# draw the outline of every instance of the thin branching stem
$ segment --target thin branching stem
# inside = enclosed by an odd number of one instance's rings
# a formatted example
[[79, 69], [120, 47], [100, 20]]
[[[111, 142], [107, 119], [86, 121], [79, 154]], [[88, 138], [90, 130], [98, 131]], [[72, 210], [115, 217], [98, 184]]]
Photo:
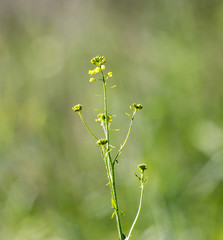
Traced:
[[79, 113], [80, 117], [86, 127], [93, 137], [97, 140], [99, 140], [91, 130], [84, 119], [80, 112]]
[[[126, 145], [130, 135], [132, 129], [133, 121], [137, 111], [138, 111], [144, 107], [140, 104], [133, 103], [130, 107], [132, 111], [132, 115], [124, 113], [130, 117], [130, 124], [125, 138], [123, 143], [120, 147], [114, 158], [112, 158], [111, 152], [113, 147], [110, 143], [110, 123], [112, 119], [110, 115], [108, 115], [108, 109], [107, 92], [110, 88], [107, 85], [107, 79], [112, 76], [112, 72], [108, 72], [106, 76], [105, 76], [103, 71], [105, 68], [104, 64], [106, 60], [104, 56], [96, 56], [95, 58], [91, 59], [91, 63], [97, 67], [93, 70], [89, 70], [89, 74], [92, 75], [96, 74], [100, 72], [102, 77], [98, 79], [91, 77], [90, 82], [101, 80], [103, 86], [104, 94], [103, 92], [104, 104], [104, 113], [98, 114], [98, 118], [96, 121], [101, 123], [104, 133], [105, 137], [100, 139], [93, 133], [86, 122], [81, 114], [81, 111], [83, 106], [80, 104], [75, 105], [72, 109], [79, 114], [80, 117], [86, 127], [93, 137], [97, 140], [96, 144], [102, 148], [102, 154], [106, 169], [111, 193], [111, 202], [113, 210], [112, 218], [115, 214], [119, 240], [129, 240], [130, 237], [138, 219], [141, 209], [143, 196], [144, 186], [146, 179], [144, 179], [144, 171], [147, 169], [146, 164], [143, 163], [138, 165], [141, 173], [141, 178], [135, 173], [136, 177], [137, 177], [141, 184], [141, 191], [139, 205], [137, 213], [129, 232], [126, 238], [122, 231], [121, 217], [121, 211], [119, 211], [118, 199], [117, 194], [116, 186], [115, 173], [116, 162], [118, 162], [118, 158]], [[111, 89], [116, 86], [115, 84]]]
[[110, 173], [108, 164], [106, 154], [107, 148], [106, 150], [103, 146], [102, 148], [102, 152], [106, 168], [108, 178], [111, 192], [112, 196], [113, 199], [114, 197], [112, 186], [112, 182], [111, 181], [112, 177]]
[[141, 181], [141, 188], [140, 186], [141, 190], [140, 199], [138, 210], [135, 218], [131, 227], [128, 235], [125, 240], [129, 240], [131, 236], [131, 234], [134, 228], [139, 216], [141, 210], [143, 197], [144, 189], [144, 185], [145, 181], [144, 180], [142, 172], [141, 174], [141, 178], [140, 183]]
[[136, 113], [136, 111], [134, 111], [133, 116], [132, 114], [130, 125], [125, 139], [123, 144], [121, 146], [119, 150], [114, 159], [113, 164], [114, 165], [120, 155], [128, 140], [130, 135], [133, 123], [134, 118]]
[[108, 118], [107, 99], [107, 91], [106, 82], [103, 71], [101, 69], [102, 78], [103, 82], [104, 94], [104, 102], [105, 120], [105, 136], [107, 140], [107, 162], [109, 171], [111, 178], [110, 184], [111, 190], [112, 198], [115, 204], [115, 211], [117, 226], [119, 236], [120, 240], [124, 240], [124, 237], [122, 231], [121, 221], [119, 213], [118, 201], [117, 197], [115, 181], [114, 166], [113, 167], [110, 151], [110, 147], [109, 143], [110, 143], [109, 133]]

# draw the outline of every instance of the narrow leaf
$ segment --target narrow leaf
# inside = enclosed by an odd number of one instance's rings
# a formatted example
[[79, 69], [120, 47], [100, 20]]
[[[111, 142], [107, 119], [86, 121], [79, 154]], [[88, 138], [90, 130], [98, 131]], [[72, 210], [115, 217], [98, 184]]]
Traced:
[[111, 152], [113, 149], [110, 149], [108, 152], [107, 150], [106, 148], [107, 154]]
[[103, 112], [103, 110], [97, 109], [93, 109], [94, 111], [98, 111]]
[[117, 208], [116, 204], [113, 198], [111, 199], [112, 207], [112, 208], [116, 210]]
[[139, 181], [141, 181], [141, 179], [133, 170], [134, 175], [138, 178]]
[[147, 176], [143, 182], [144, 185], [148, 179], [148, 178]]
[[124, 216], [125, 215], [124, 211], [120, 210], [119, 211], [120, 215]]
[[109, 89], [115, 88], [117, 85], [113, 85], [112, 87], [109, 87]]
[[111, 218], [112, 220], [115, 214], [115, 210], [112, 214]]
[[131, 115], [126, 112], [123, 113], [125, 114], [131, 118]]

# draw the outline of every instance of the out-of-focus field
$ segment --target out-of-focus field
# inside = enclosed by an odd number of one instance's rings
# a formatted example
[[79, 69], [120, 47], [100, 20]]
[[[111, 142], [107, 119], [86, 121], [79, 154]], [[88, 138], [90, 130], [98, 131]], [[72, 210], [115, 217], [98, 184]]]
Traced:
[[79, 103], [83, 104], [83, 114], [94, 131], [102, 137], [101, 129], [94, 120], [97, 113], [93, 109], [102, 107], [102, 98], [94, 96], [102, 93], [102, 87], [99, 82], [89, 83], [88, 69], [93, 68], [89, 60], [97, 54], [107, 57], [106, 70], [114, 72], [111, 84], [118, 86], [109, 92], [109, 112], [116, 115], [112, 123], [114, 128], [121, 128], [120, 132], [112, 132], [112, 144], [116, 146], [115, 152], [123, 141], [128, 128], [129, 118], [123, 114], [133, 102], [142, 103], [144, 107], [136, 116], [130, 140], [121, 156], [117, 170], [118, 194], [121, 209], [126, 213], [122, 218], [125, 234], [129, 229], [136, 213], [139, 199], [139, 184], [133, 173], [141, 162], [147, 163], [149, 180], [146, 185], [143, 209], [131, 239], [148, 240], [223, 240], [223, 234], [223, 57], [223, 2], [215, 0], [179, 0], [104, 1], [94, 0], [47, 0], [43, 1], [29, 0], [0, 0], [0, 240], [113, 240], [118, 238], [115, 227], [115, 221], [111, 219], [110, 195], [103, 162], [94, 140], [84, 127], [78, 116], [72, 112], [72, 106]]

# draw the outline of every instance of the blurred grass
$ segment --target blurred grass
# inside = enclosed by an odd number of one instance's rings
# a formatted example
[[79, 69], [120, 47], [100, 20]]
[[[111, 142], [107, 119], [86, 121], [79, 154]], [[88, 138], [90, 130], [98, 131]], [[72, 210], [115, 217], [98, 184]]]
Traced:
[[113, 82], [119, 86], [111, 91], [109, 105], [111, 113], [116, 115], [113, 125], [122, 130], [112, 134], [113, 144], [119, 146], [127, 130], [127, 117], [123, 114], [132, 102], [141, 102], [145, 108], [136, 117], [131, 138], [121, 158], [117, 174], [118, 190], [121, 208], [127, 214], [123, 217], [124, 231], [127, 232], [136, 213], [139, 194], [138, 183], [131, 171], [141, 162], [146, 162], [149, 166], [149, 180], [146, 188], [143, 209], [132, 239], [169, 240], [223, 240], [223, 208], [223, 165], [222, 104], [223, 100], [222, 77], [223, 3], [217, 0], [183, 1], [98, 1], [51, 1], [18, 0], [18, 1], [0, 1], [0, 239], [9, 240], [26, 240], [113, 239], [117, 238], [114, 221], [110, 219], [111, 213], [109, 192], [104, 167], [94, 141], [70, 108], [75, 104], [80, 103], [84, 105], [83, 113], [94, 130], [100, 130], [94, 120], [96, 113], [91, 109], [102, 108], [101, 99], [94, 96], [102, 91], [101, 86], [97, 83], [89, 84], [87, 71], [91, 66], [89, 60], [97, 54], [103, 54], [107, 59], [107, 69], [113, 71]]

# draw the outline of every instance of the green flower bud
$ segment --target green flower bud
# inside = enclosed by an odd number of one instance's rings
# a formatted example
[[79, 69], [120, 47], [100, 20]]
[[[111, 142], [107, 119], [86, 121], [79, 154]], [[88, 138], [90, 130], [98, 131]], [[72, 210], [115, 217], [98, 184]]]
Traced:
[[[106, 120], [106, 115], [103, 113], [101, 113], [97, 115], [98, 118], [94, 121], [99, 122], [100, 122], [104, 123]], [[112, 117], [109, 115], [107, 115], [107, 119], [109, 123], [110, 122], [112, 121]]]
[[144, 107], [140, 104], [133, 103], [132, 105], [135, 110], [137, 111], [142, 109]]
[[138, 167], [140, 169], [141, 173], [144, 173], [145, 170], [147, 170], [147, 168], [146, 164], [139, 164]]
[[106, 60], [104, 56], [98, 56], [94, 57], [92, 60], [91, 58], [91, 63], [99, 67], [103, 64], [104, 64]]
[[107, 144], [108, 140], [107, 142], [107, 139], [100, 139], [95, 143], [99, 146], [105, 146], [103, 145]]
[[79, 105], [76, 105], [73, 107], [72, 108], [74, 112], [81, 112], [81, 111], [83, 107], [81, 104], [77, 104]]

